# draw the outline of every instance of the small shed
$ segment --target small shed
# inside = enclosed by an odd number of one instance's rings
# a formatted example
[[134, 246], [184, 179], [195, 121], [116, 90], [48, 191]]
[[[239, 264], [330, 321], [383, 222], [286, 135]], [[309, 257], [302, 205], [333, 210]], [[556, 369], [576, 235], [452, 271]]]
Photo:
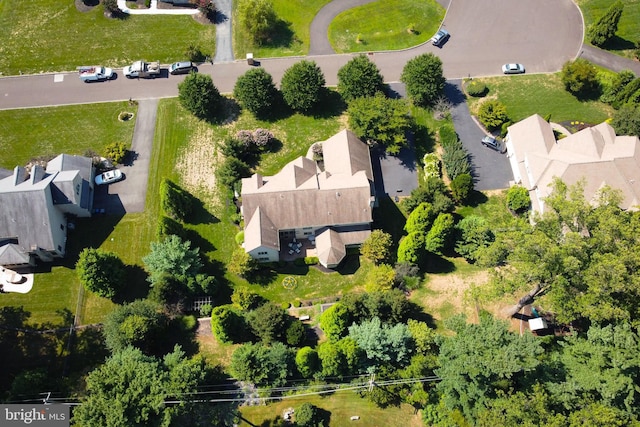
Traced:
[[531, 331], [535, 331], [547, 329], [548, 327], [547, 323], [545, 319], [540, 317], [536, 317], [538, 318], [533, 318], [528, 320], [529, 327]]

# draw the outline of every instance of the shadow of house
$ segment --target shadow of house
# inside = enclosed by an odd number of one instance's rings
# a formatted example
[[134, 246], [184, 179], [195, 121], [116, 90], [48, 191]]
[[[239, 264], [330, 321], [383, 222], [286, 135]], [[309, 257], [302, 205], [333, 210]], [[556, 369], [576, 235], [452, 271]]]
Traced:
[[90, 158], [62, 154], [48, 162], [46, 169], [39, 165], [34, 165], [29, 173], [26, 168], [18, 166], [7, 176], [0, 180], [0, 265], [11, 266], [33, 266], [38, 261], [49, 262], [65, 256], [69, 218], [82, 217], [90, 217], [93, 205], [94, 176], [95, 172]]

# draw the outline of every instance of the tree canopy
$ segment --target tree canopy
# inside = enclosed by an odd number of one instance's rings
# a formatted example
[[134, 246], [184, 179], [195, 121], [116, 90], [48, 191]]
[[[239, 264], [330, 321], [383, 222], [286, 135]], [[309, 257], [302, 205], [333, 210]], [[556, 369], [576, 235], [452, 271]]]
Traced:
[[360, 250], [363, 256], [377, 265], [390, 262], [392, 257], [391, 251], [393, 244], [392, 236], [380, 229], [375, 229], [371, 233], [363, 243]]
[[237, 79], [233, 91], [234, 96], [243, 107], [259, 118], [264, 118], [272, 114], [277, 103], [279, 93], [270, 74], [266, 72], [262, 67], [251, 69]]
[[338, 70], [338, 83], [337, 88], [344, 100], [348, 103], [357, 98], [364, 97], [373, 97], [379, 92], [383, 92], [384, 88], [383, 78], [377, 66], [364, 55], [358, 55]]
[[623, 12], [624, 6], [622, 1], [618, 0], [612, 4], [602, 16], [593, 24], [588, 28], [588, 34], [589, 42], [594, 45], [600, 47], [604, 45], [614, 37], [617, 31], [619, 22]]
[[318, 105], [322, 98], [323, 93], [325, 89], [325, 78], [322, 71], [314, 61], [303, 60], [294, 64], [284, 72], [280, 86], [283, 97], [288, 106], [294, 110], [304, 113], [309, 112]]
[[132, 346], [142, 349], [147, 354], [157, 352], [158, 346], [162, 343], [161, 339], [168, 325], [168, 317], [162, 313], [158, 304], [147, 300], [138, 300], [128, 304], [119, 306], [107, 315], [104, 322], [103, 333], [107, 347], [113, 352], [121, 351], [127, 347]]
[[238, 4], [238, 17], [240, 25], [254, 43], [258, 45], [268, 44], [272, 36], [276, 29], [278, 18], [272, 3], [270, 0], [241, 0]]
[[126, 274], [125, 265], [116, 254], [99, 249], [85, 248], [80, 254], [76, 266], [76, 272], [83, 286], [88, 290], [104, 297], [113, 298], [125, 286]]
[[236, 378], [242, 381], [249, 381], [259, 386], [281, 386], [285, 384], [287, 379], [292, 377], [295, 367], [295, 353], [285, 345], [279, 342], [275, 342], [271, 345], [267, 346], [261, 343], [255, 344], [250, 343], [244, 344], [236, 349], [233, 353], [231, 359], [231, 371]]
[[151, 252], [142, 258], [144, 264], [150, 275], [148, 280], [153, 283], [159, 279], [164, 273], [184, 280], [198, 274], [203, 265], [202, 261], [199, 254], [199, 248], [195, 248], [191, 249], [191, 241], [183, 241], [179, 236], [171, 235], [160, 242], [151, 242]]
[[431, 53], [427, 53], [415, 57], [409, 60], [405, 65], [401, 76], [401, 80], [406, 86], [407, 94], [414, 104], [421, 106], [428, 107], [433, 105], [443, 93], [446, 80], [443, 73], [442, 62], [437, 56]]
[[183, 107], [200, 119], [210, 118], [214, 116], [222, 101], [222, 97], [214, 84], [210, 75], [198, 73], [191, 73], [186, 76], [185, 80], [178, 84], [179, 95], [179, 99]]

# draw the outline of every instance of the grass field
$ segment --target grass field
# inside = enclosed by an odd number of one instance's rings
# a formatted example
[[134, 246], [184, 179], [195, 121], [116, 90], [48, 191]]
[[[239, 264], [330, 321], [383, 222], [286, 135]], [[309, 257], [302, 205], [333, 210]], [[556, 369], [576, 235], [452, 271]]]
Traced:
[[439, 4], [432, 0], [421, 2], [414, 2], [406, 0], [380, 0], [369, 4], [351, 9], [340, 14], [331, 22], [328, 32], [330, 42], [337, 53], [403, 49], [420, 44], [430, 39], [439, 27], [444, 15], [444, 10]]
[[[407, 404], [400, 407], [389, 407], [382, 409], [351, 391], [345, 391], [323, 397], [315, 396], [308, 396], [297, 398], [288, 398], [282, 401], [269, 404], [265, 406], [241, 407], [240, 412], [242, 419], [239, 426], [270, 426], [281, 425], [276, 423], [276, 417], [281, 420], [285, 410], [289, 408], [298, 408], [303, 402], [308, 402], [330, 413], [330, 423], [326, 425], [333, 427], [343, 427], [356, 425], [363, 426], [396, 427], [416, 427], [423, 426], [419, 413], [414, 413], [413, 408]], [[357, 421], [351, 421], [349, 417], [357, 415], [361, 418]]]
[[517, 122], [535, 113], [544, 116], [551, 113], [551, 120], [555, 122], [570, 121], [582, 121], [586, 123], [597, 124], [612, 116], [613, 110], [610, 106], [598, 101], [580, 101], [564, 89], [559, 74], [547, 74], [543, 75], [526, 75], [476, 79], [486, 84], [489, 89], [488, 97], [478, 98], [469, 97], [470, 110], [475, 113], [480, 103], [489, 98], [496, 98], [506, 105], [509, 117], [512, 121]]
[[[636, 44], [640, 42], [640, 0], [622, 0], [624, 7], [615, 38], [604, 48], [614, 53], [627, 57], [632, 58], [633, 56], [632, 52]], [[605, 14], [605, 13], [614, 1], [608, 0], [575, 0], [582, 11], [587, 28]], [[585, 41], [588, 42], [588, 38], [585, 31]]]
[[310, 37], [310, 26], [313, 19], [320, 9], [332, 0], [273, 0], [272, 3], [277, 15], [281, 22], [280, 30], [271, 44], [262, 46], [257, 46], [246, 36], [246, 32], [238, 22], [236, 10], [238, 2], [233, 1], [234, 15], [233, 36], [234, 54], [236, 58], [244, 58], [247, 52], [252, 52], [256, 58], [306, 55], [309, 49]]
[[120, 67], [139, 59], [156, 60], [166, 63], [184, 59], [185, 52], [189, 45], [200, 47], [203, 53], [211, 55], [215, 52], [215, 25], [200, 25], [191, 16], [170, 16], [166, 15], [130, 16], [120, 19], [105, 18], [101, 4], [87, 12], [78, 12], [73, 1], [59, 0], [46, 0], [31, 2], [15, 0], [3, 0], [0, 5], [0, 73], [6, 75], [67, 70], [75, 70], [76, 66], [97, 64]]

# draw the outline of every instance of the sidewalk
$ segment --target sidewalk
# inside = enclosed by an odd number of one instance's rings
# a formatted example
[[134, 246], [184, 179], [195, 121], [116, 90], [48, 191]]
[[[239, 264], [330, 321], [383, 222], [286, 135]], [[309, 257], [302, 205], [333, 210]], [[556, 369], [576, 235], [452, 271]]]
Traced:
[[133, 14], [146, 15], [144, 14], [151, 15], [155, 14], [158, 15], [162, 14], [169, 15], [194, 15], [199, 13], [198, 9], [159, 9], [157, 6], [158, 0], [151, 0], [150, 8], [146, 9], [132, 9], [128, 8], [126, 4], [126, 0], [117, 0], [118, 8], [124, 13], [135, 15]]

